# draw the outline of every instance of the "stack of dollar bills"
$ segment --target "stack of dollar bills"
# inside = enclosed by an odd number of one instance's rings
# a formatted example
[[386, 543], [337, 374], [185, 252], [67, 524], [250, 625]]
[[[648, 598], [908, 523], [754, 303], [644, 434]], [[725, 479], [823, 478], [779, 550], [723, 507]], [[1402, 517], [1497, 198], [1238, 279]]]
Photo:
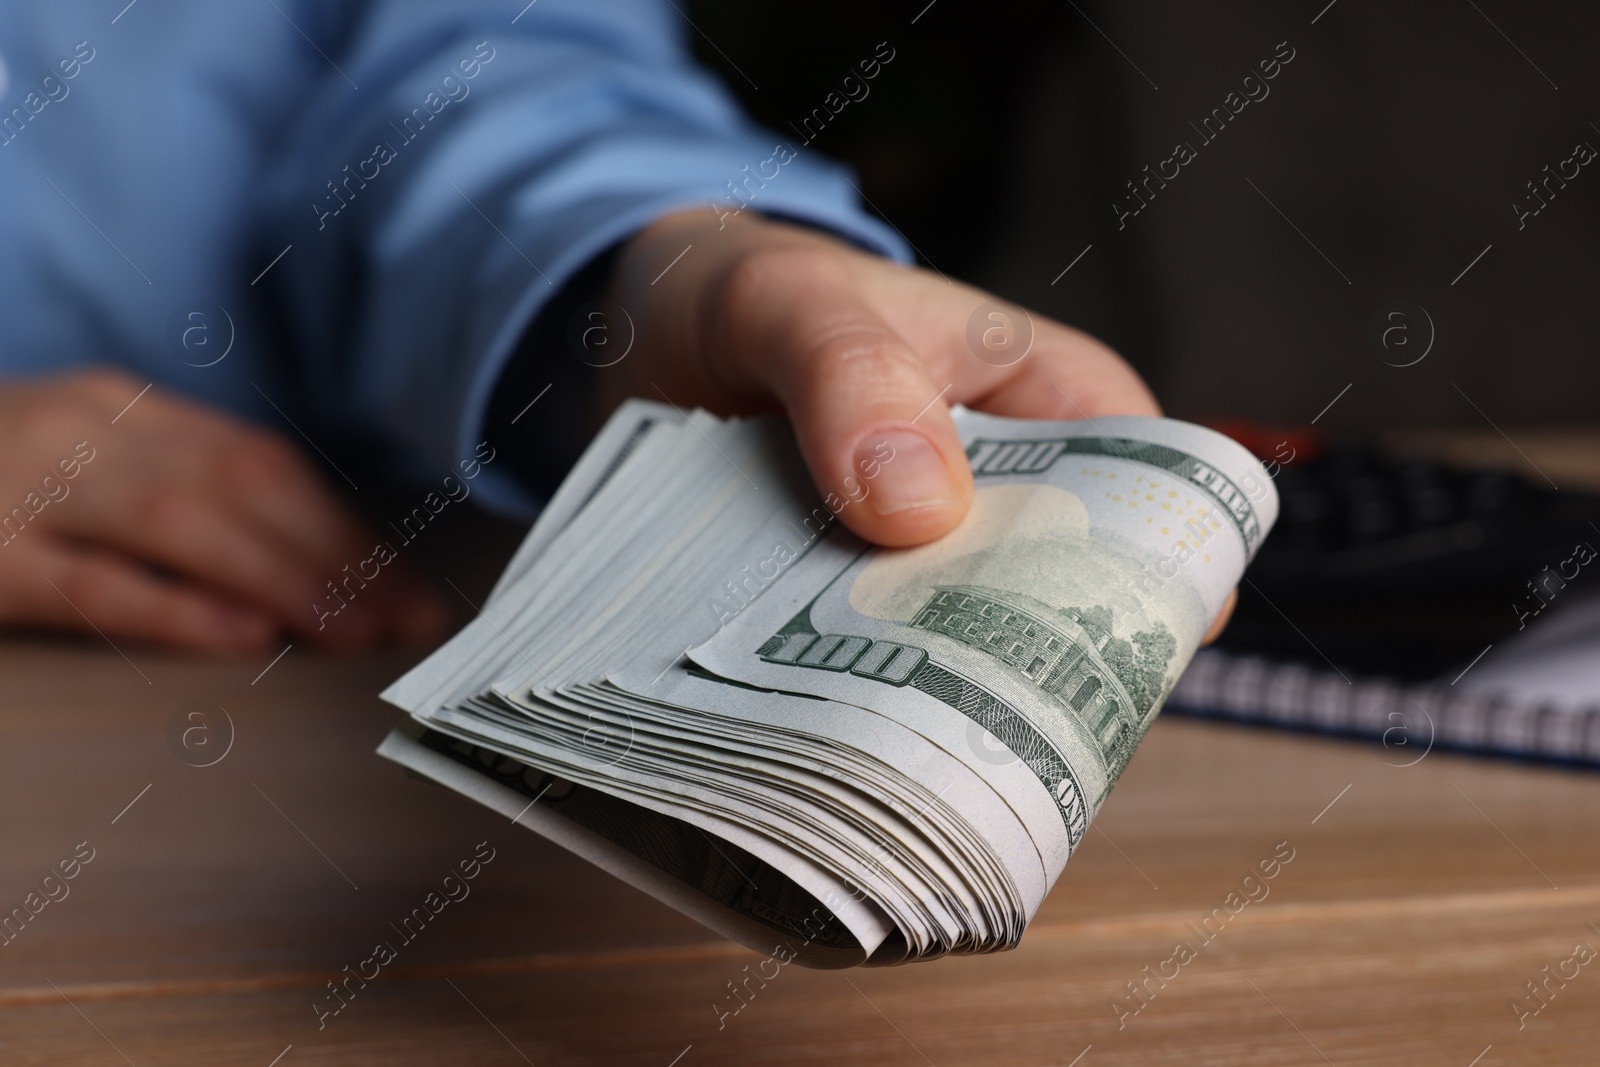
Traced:
[[864, 507], [896, 457], [887, 439], [844, 484], [820, 493], [807, 474], [787, 423], [774, 417], [731, 421], [635, 400], [613, 416], [555, 495], [474, 621], [382, 694], [412, 717], [384, 741], [380, 753], [515, 820], [733, 940], [819, 967], [890, 964], [1015, 947], [1275, 518], [1278, 498], [1262, 465], [1231, 439], [1172, 419], [1120, 417], [1068, 422], [1019, 421], [955, 409], [976, 482], [973, 509], [953, 533], [917, 549], [880, 549], [851, 534], [839, 516]]

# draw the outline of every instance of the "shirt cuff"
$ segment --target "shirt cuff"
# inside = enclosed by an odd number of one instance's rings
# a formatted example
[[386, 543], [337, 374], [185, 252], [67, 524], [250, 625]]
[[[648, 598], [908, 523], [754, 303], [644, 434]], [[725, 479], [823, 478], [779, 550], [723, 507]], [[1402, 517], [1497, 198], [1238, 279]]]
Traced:
[[[910, 250], [896, 231], [854, 206], [856, 191], [841, 167], [815, 164], [757, 185], [754, 170], [741, 188], [743, 199], [726, 190], [720, 199], [709, 202], [700, 189], [677, 189], [643, 200], [598, 199], [564, 214], [560, 226], [567, 238], [561, 257], [515, 296], [471, 377], [456, 429], [453, 454], [468, 455], [490, 433], [506, 441], [517, 461], [485, 469], [478, 485], [484, 507], [510, 518], [532, 518], [589, 439], [587, 424], [593, 376], [565, 346], [566, 323], [552, 320], [569, 316], [587, 300], [598, 299], [609, 280], [609, 269], [595, 270], [597, 262], [608, 266], [623, 243], [657, 219], [677, 211], [699, 209], [719, 216], [747, 210], [825, 231], [864, 250], [904, 263], [913, 262]], [[539, 432], [537, 422], [521, 446], [510, 444], [505, 432], [511, 420], [502, 416], [523, 392], [523, 404], [532, 402], [545, 381], [552, 384], [551, 406], [560, 408], [560, 417], [550, 416], [551, 432]], [[516, 421], [542, 418], [537, 406], [516, 413]], [[558, 382], [567, 393], [582, 391], [582, 397], [552, 395]], [[745, 177], [736, 164], [714, 172]], [[792, 158], [785, 168], [796, 168], [804, 161]], [[551, 366], [553, 360], [575, 366]], [[553, 234], [539, 242], [549, 246]]]

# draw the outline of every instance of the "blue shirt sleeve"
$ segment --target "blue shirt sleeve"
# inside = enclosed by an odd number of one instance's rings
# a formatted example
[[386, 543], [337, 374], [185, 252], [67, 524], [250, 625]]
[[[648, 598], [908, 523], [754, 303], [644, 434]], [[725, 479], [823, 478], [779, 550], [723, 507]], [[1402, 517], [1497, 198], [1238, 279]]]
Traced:
[[[267, 192], [276, 245], [294, 243], [303, 254], [280, 278], [308, 406], [325, 420], [354, 409], [381, 445], [446, 466], [473, 454], [493, 389], [521, 337], [541, 310], [586, 263], [665, 213], [693, 207], [715, 216], [747, 208], [824, 228], [859, 245], [902, 260], [910, 258], [896, 233], [860, 210], [844, 169], [747, 121], [727, 92], [687, 53], [685, 16], [659, 0], [537, 0], [518, 14], [503, 3], [384, 0], [370, 4], [279, 151]], [[479, 484], [487, 505], [526, 514], [537, 502], [505, 472], [486, 469]]]

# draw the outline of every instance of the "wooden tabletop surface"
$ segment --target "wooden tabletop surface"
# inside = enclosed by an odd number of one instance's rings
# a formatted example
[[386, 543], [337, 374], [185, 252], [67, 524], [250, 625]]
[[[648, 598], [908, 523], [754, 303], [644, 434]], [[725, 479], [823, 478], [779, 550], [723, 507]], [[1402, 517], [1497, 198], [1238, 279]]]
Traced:
[[[397, 716], [374, 695], [414, 657], [396, 653], [352, 662], [292, 651], [273, 664], [182, 660], [139, 648], [15, 639], [0, 643], [0, 917], [22, 908], [0, 947], [0, 1065], [29, 1065], [584, 1065], [829, 1064], [916, 1065], [1389, 1064], [1451, 1067], [1594, 1063], [1600, 1033], [1600, 931], [1600, 775], [1536, 765], [1400, 749], [1173, 718], [1158, 721], [1016, 952], [891, 969], [820, 973], [785, 966], [734, 1015], [728, 989], [761, 960], [469, 801], [413, 779], [372, 753]], [[415, 908], [486, 841], [493, 854], [463, 899], [448, 906], [322, 1029], [314, 1006]], [[222, 750], [231, 721], [232, 744], [212, 766], [189, 766], [171, 736], [198, 723]], [[1244, 881], [1274, 856], [1292, 855], [1271, 880]]]

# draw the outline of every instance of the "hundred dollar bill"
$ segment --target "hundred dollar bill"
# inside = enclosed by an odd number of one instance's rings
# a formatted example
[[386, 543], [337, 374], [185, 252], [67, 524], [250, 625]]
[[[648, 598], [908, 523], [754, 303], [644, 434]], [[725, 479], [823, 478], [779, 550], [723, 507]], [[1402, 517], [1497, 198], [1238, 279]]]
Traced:
[[[1276, 517], [1278, 500], [1260, 463], [1237, 443], [1210, 430], [1169, 420], [1123, 417], [1071, 423], [1031, 424], [961, 411], [957, 415], [975, 477], [973, 510], [953, 534], [910, 550], [879, 549], [836, 525], [709, 641], [687, 653], [696, 665], [726, 680], [868, 707], [960, 755], [1016, 807], [1045, 856], [1048, 882], [1060, 872]], [[1013, 759], [993, 759], [995, 739]]]

